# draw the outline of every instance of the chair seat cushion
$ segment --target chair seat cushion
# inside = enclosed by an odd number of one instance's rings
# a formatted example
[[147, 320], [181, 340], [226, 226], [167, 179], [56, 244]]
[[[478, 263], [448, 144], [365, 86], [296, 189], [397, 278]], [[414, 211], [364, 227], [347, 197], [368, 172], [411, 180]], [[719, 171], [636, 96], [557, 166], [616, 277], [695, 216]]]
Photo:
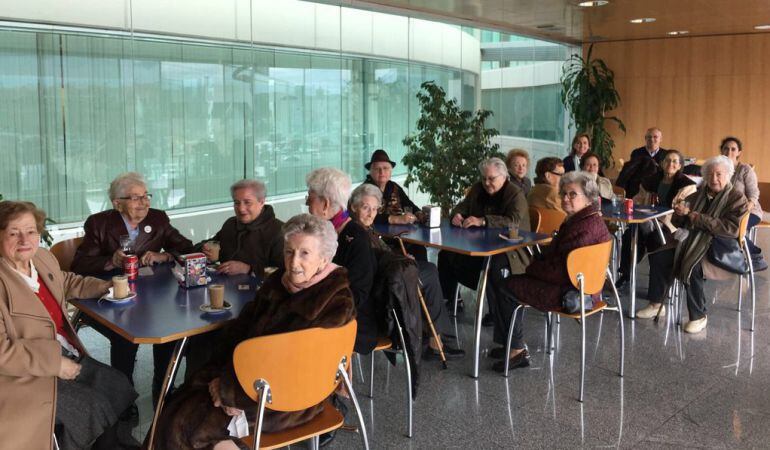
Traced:
[[[339, 428], [344, 424], [344, 417], [334, 406], [328, 398], [324, 403], [324, 407], [321, 413], [310, 421], [302, 425], [276, 433], [263, 433], [261, 437], [260, 444], [260, 449], [271, 449], [284, 447]], [[253, 435], [241, 439], [251, 448], [253, 442]]]

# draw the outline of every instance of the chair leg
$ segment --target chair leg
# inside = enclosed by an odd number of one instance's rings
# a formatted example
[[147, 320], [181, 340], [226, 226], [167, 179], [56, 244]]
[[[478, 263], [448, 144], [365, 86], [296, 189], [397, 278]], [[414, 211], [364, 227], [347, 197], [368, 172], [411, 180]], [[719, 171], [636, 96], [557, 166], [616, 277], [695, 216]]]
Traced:
[[310, 440], [310, 446], [311, 450], [319, 450], [320, 446], [319, 445], [320, 438], [319, 440], [319, 435], [315, 435], [317, 436], [313, 436]]
[[507, 378], [509, 373], [509, 358], [511, 347], [512, 336], [516, 319], [519, 312], [522, 308], [522, 305], [518, 305], [514, 310], [509, 328], [508, 333], [505, 349], [504, 360], [504, 371], [503, 376]]
[[369, 450], [368, 436], [367, 434], [366, 427], [361, 409], [354, 391], [350, 378], [348, 377], [344, 359], [338, 366], [338, 373], [342, 378], [345, 387], [350, 395], [350, 399], [354, 406], [359, 422], [359, 427], [365, 450]]
[[553, 315], [551, 312], [547, 312], [545, 317], [546, 329], [546, 354], [550, 354], [553, 348]]
[[357, 363], [359, 376], [360, 380], [363, 383], [365, 381], [362, 367], [360, 354], [356, 353], [354, 353], [355, 357], [355, 362]]
[[401, 350], [404, 357], [405, 369], [407, 380], [407, 400], [408, 406], [407, 429], [407, 436], [411, 438], [413, 434], [413, 406], [412, 383], [412, 376], [410, 360], [403, 333], [400, 323], [394, 310], [393, 314], [397, 329], [401, 346]]
[[752, 305], [751, 318], [751, 324], [750, 331], [754, 332], [755, 326], [755, 315], [756, 297], [755, 276], [754, 271], [753, 264], [747, 241], [746, 242], [745, 238], [743, 243], [745, 254], [747, 258], [749, 269], [748, 279], [750, 284], [751, 292], [751, 301]]
[[624, 376], [624, 352], [625, 344], [624, 346], [625, 335], [624, 330], [623, 311], [622, 306], [619, 295], [617, 291], [612, 273], [608, 269], [608, 275], [610, 279], [610, 283], [616, 303], [618, 310], [618, 317], [620, 329], [620, 353], [619, 376], [622, 377]]
[[460, 295], [460, 284], [458, 281], [456, 288], [454, 296], [453, 309], [453, 316], [455, 317], [457, 316], [457, 312]]
[[737, 311], [741, 312], [742, 308], [743, 289], [743, 285], [744, 275], [739, 275], [739, 281], [738, 302]]
[[377, 353], [373, 350], [370, 355], [370, 371], [369, 394], [369, 398], [373, 399], [374, 380], [375, 360], [375, 353]]

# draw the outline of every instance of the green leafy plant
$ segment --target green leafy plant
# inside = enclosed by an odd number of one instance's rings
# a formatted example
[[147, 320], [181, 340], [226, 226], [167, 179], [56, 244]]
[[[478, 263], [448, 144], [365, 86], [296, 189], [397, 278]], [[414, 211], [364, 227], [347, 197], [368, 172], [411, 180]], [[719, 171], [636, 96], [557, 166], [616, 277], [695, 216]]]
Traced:
[[502, 156], [498, 151], [499, 145], [491, 143], [491, 139], [498, 134], [497, 129], [484, 127], [485, 122], [493, 113], [487, 110], [478, 110], [474, 113], [461, 110], [455, 98], [448, 99], [445, 90], [431, 81], [421, 83], [421, 89], [416, 95], [422, 111], [417, 123], [417, 132], [404, 138], [402, 142], [408, 148], [402, 160], [407, 169], [406, 187], [417, 181], [422, 191], [428, 194], [432, 203], [441, 207], [444, 215], [464, 196], [466, 189], [479, 180], [478, 165], [483, 159], [494, 156]]
[[617, 107], [621, 100], [614, 83], [614, 73], [602, 59], [592, 59], [593, 43], [589, 48], [585, 59], [579, 54], [573, 54], [563, 65], [561, 80], [562, 89], [561, 101], [570, 114], [572, 122], [577, 129], [591, 136], [591, 149], [600, 156], [604, 167], [611, 167], [614, 163], [612, 153], [615, 143], [606, 126], [607, 120], [616, 123], [619, 129], [625, 133], [626, 129], [624, 123], [617, 116], [608, 116], [607, 113]]

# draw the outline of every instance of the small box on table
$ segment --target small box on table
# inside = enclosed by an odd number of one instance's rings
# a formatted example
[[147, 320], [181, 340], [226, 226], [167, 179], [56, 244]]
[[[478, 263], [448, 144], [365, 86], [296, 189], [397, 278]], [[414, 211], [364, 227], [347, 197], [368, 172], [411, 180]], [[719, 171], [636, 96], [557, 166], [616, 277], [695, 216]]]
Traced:
[[207, 259], [204, 253], [190, 253], [192, 254], [181, 255], [174, 269], [174, 274], [181, 286], [187, 288], [207, 285], [208, 279], [206, 270], [207, 264]]

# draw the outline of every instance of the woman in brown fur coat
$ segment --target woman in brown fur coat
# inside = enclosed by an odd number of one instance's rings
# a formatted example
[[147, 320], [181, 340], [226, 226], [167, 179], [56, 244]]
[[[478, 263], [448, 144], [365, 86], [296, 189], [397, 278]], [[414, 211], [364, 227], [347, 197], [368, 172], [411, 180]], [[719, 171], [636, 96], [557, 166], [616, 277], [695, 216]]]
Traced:
[[[355, 317], [355, 310], [346, 270], [331, 262], [337, 247], [336, 234], [330, 222], [303, 213], [290, 219], [284, 227], [284, 268], [270, 275], [258, 291], [254, 300], [245, 306], [241, 314], [222, 330], [213, 360], [172, 396], [160, 419], [156, 448], [169, 450], [247, 448], [239, 438], [229, 435], [228, 426], [233, 417], [245, 412], [252, 431], [256, 404], [241, 389], [233, 369], [232, 356], [235, 346], [246, 339], [316, 327], [329, 328], [343, 326]], [[318, 405], [303, 411], [291, 412], [278, 412], [267, 410], [263, 424], [263, 432], [276, 432], [306, 423], [321, 412], [322, 406]], [[288, 353], [292, 349], [280, 349]]]

